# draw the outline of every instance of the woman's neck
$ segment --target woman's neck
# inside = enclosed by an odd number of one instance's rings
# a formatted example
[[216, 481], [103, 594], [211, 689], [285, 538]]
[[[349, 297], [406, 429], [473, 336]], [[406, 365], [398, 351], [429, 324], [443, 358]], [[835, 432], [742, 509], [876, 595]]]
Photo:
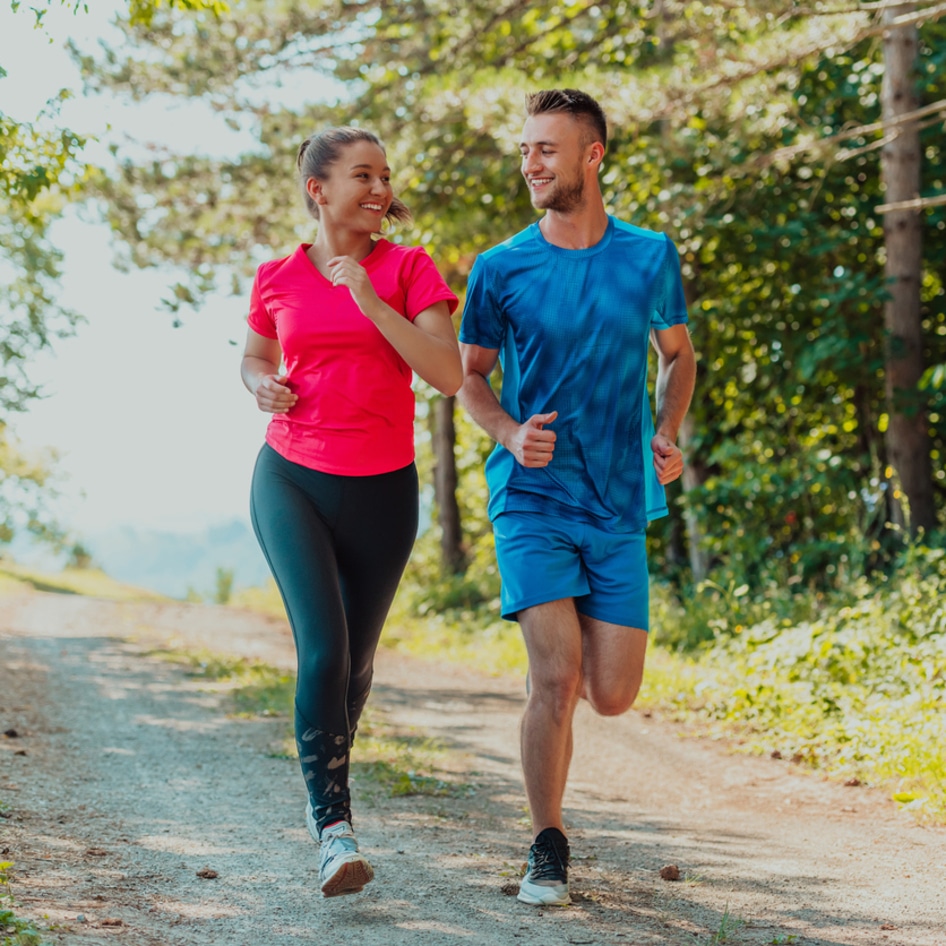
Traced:
[[374, 246], [374, 241], [371, 234], [362, 232], [330, 230], [323, 225], [320, 228], [315, 241], [312, 245], [309, 252], [314, 262], [326, 263], [331, 259], [340, 256], [349, 256], [358, 262], [370, 254]]

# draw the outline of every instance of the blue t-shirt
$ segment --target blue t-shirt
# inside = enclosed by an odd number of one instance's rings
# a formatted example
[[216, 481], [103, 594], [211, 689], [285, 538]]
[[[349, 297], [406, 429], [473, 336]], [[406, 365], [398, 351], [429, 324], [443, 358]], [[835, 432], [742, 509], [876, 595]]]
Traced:
[[546, 468], [525, 468], [499, 443], [486, 463], [490, 519], [506, 511], [547, 511], [590, 522], [610, 532], [642, 532], [649, 520], [668, 513], [663, 488], [657, 481], [650, 444], [655, 427], [646, 386], [650, 332], [688, 322], [677, 251], [667, 236], [627, 224], [609, 216], [606, 232], [598, 244], [586, 249], [564, 249], [546, 242], [537, 223], [477, 257], [472, 270], [459, 337], [461, 342], [498, 350], [503, 373], [500, 402], [506, 413], [521, 423], [534, 414], [558, 411], [558, 418], [549, 427], [557, 436], [553, 458]]

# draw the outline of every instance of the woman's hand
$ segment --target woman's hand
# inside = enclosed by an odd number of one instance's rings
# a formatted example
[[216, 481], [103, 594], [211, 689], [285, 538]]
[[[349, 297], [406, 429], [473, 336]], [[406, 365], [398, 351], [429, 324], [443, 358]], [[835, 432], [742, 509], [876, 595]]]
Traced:
[[338, 256], [329, 260], [327, 264], [331, 280], [334, 286], [343, 286], [348, 288], [351, 293], [353, 299], [365, 315], [370, 318], [370, 311], [380, 301], [364, 267], [350, 256]]
[[287, 375], [279, 375], [270, 374], [261, 376], [254, 392], [258, 408], [263, 412], [272, 413], [286, 413], [294, 406], [298, 399], [297, 395], [287, 386]]
[[245, 386], [255, 398], [259, 409], [268, 413], [286, 413], [296, 404], [298, 397], [287, 384], [287, 375], [279, 372], [281, 360], [281, 350], [278, 340], [265, 337], [248, 328], [245, 350], [241, 365], [241, 375]]

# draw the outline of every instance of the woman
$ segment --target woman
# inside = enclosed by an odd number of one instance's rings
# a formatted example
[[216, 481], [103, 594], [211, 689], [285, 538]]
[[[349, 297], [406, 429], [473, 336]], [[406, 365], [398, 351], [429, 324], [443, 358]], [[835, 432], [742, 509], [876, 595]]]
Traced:
[[355, 893], [374, 875], [352, 832], [348, 777], [351, 743], [371, 686], [374, 656], [381, 630], [416, 536], [418, 500], [414, 460], [412, 371], [446, 395], [455, 394], [463, 377], [451, 315], [458, 303], [423, 248], [396, 245], [377, 236], [386, 218], [409, 220], [407, 208], [393, 196], [385, 150], [376, 136], [366, 130], [345, 127], [328, 130], [303, 142], [296, 159], [308, 211], [320, 223], [315, 242], [259, 267], [252, 292], [241, 378], [263, 412], [273, 413], [253, 476], [250, 511], [256, 534], [282, 595], [297, 649], [298, 671], [295, 701], [295, 730], [300, 761], [309, 796], [305, 819], [313, 838], [320, 841], [320, 883], [323, 896]]

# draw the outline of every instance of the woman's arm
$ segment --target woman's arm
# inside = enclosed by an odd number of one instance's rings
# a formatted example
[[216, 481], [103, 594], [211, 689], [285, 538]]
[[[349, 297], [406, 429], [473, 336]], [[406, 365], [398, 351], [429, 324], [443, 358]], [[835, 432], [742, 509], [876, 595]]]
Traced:
[[438, 302], [419, 313], [412, 322], [382, 301], [377, 295], [363, 266], [350, 257], [337, 257], [328, 262], [334, 284], [348, 287], [354, 300], [365, 316], [373, 322], [389, 342], [413, 370], [425, 381], [445, 395], [453, 395], [459, 390], [463, 377], [458, 344], [446, 300]]
[[260, 410], [269, 413], [287, 413], [294, 405], [299, 398], [286, 385], [286, 376], [279, 373], [281, 358], [281, 349], [278, 340], [267, 338], [248, 328], [245, 348], [241, 366], [241, 377], [246, 387], [255, 397]]

